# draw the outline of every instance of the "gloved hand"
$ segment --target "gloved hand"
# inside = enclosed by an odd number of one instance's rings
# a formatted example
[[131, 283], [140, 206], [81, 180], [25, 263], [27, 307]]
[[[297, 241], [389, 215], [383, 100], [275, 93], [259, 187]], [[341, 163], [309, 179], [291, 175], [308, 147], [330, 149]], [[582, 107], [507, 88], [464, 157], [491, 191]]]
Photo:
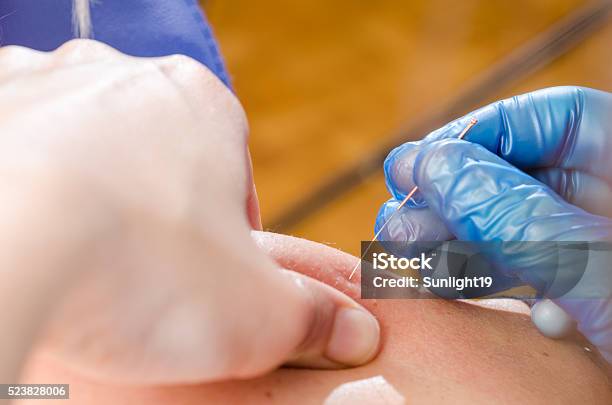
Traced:
[[[491, 104], [436, 130], [420, 141], [407, 143], [393, 150], [384, 164], [387, 186], [394, 197], [382, 206], [376, 224], [376, 232], [415, 184], [419, 186], [419, 192], [390, 223], [379, 239], [406, 241], [459, 239], [473, 241], [610, 241], [612, 237], [612, 148], [612, 94], [592, 89], [575, 87], [560, 87], [541, 90]], [[608, 361], [612, 361], [612, 271], [609, 266], [610, 251], [590, 252], [589, 262], [580, 281], [570, 292], [553, 300], [577, 321], [578, 329], [597, 347]], [[498, 263], [505, 276], [533, 285], [548, 277], [537, 267], [537, 255], [524, 250], [505, 256], [506, 263]], [[479, 121], [462, 141], [455, 139], [473, 116]]]
[[[109, 45], [129, 55], [144, 57], [163, 56], [178, 54], [189, 56], [204, 64], [228, 86], [230, 82], [217, 46], [209, 26], [196, 0], [105, 0], [97, 2], [92, 1], [91, 13], [93, 25], [93, 38]], [[19, 45], [43, 51], [49, 51], [74, 38], [72, 18], [72, 0], [3, 0], [0, 4], [0, 45]]]

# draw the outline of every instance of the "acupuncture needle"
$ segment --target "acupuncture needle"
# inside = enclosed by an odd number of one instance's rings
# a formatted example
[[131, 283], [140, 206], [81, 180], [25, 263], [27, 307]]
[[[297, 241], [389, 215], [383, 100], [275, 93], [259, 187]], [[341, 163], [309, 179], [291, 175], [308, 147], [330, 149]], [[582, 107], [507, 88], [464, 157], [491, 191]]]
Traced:
[[[359, 261], [355, 266], [352, 271], [348, 279], [351, 280], [362, 261], [374, 243], [378, 238], [382, 232], [401, 209], [401, 208], [405, 206], [418, 190], [418, 186], [414, 186], [411, 190], [401, 202], [389, 218], [385, 221], [381, 227], [376, 233], [362, 254]], [[466, 126], [456, 139], [462, 140], [472, 127], [476, 125], [478, 121], [476, 118], [472, 118], [467, 126]]]

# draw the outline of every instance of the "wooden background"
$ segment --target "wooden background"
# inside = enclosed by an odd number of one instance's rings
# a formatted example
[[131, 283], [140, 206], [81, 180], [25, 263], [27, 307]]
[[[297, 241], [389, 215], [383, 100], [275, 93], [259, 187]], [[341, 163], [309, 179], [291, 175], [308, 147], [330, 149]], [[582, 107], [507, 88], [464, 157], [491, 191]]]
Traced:
[[[332, 198], [322, 198], [318, 207], [300, 215], [287, 214], [300, 209], [304, 199], [343, 171], [364, 161], [414, 122], [424, 119], [491, 70], [515, 51], [533, 42], [593, 3], [581, 0], [430, 0], [426, 1], [304, 0], [208, 0], [205, 8], [221, 46], [238, 95], [246, 109], [251, 125], [250, 147], [265, 228], [330, 244], [357, 255], [360, 241], [371, 238], [374, 220], [380, 204], [388, 198], [381, 170], [364, 173], [360, 182], [344, 189]], [[612, 19], [609, 12], [603, 23], [558, 57], [507, 83], [494, 84], [478, 104], [543, 87], [569, 84], [589, 86], [612, 91]], [[405, 133], [406, 139], [418, 139], [434, 127], [420, 133]], [[462, 115], [475, 107], [467, 102], [459, 107]]]

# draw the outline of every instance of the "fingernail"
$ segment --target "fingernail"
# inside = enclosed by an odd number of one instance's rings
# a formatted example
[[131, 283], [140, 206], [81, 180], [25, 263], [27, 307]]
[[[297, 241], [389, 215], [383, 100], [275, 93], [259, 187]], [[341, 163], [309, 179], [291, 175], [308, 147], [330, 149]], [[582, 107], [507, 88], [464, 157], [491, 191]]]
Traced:
[[372, 359], [378, 350], [380, 330], [377, 320], [369, 313], [362, 309], [356, 308], [342, 308], [336, 315], [330, 339], [325, 353], [328, 358], [333, 361], [351, 366], [363, 364]]
[[[414, 166], [415, 160], [420, 150], [419, 144], [414, 143], [408, 143], [392, 151], [384, 163], [385, 179], [388, 189], [395, 199], [402, 201], [405, 197], [416, 185], [413, 178]], [[408, 202], [408, 207], [419, 208], [423, 208], [427, 206], [427, 202], [419, 192], [416, 192]]]
[[400, 147], [393, 150], [389, 155], [385, 161], [384, 166], [387, 182], [390, 190], [393, 194], [395, 198], [400, 200], [415, 186], [412, 178], [414, 161], [419, 152], [419, 148], [412, 144], [405, 144]]

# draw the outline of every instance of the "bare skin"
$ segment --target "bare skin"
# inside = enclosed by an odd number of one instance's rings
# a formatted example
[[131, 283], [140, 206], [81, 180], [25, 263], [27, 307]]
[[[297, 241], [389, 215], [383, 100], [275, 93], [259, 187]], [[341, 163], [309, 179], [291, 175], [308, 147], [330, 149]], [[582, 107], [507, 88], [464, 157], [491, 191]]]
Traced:
[[[0, 382], [14, 382], [31, 345], [41, 335], [47, 350], [94, 379], [141, 384], [198, 383], [259, 376], [285, 363], [332, 368], [363, 364], [376, 356], [379, 330], [375, 317], [347, 296], [315, 280], [279, 267], [258, 249], [249, 233], [260, 225], [247, 147], [248, 126], [240, 102], [206, 67], [188, 57], [132, 58], [96, 41], [71, 41], [49, 54], [18, 47], [0, 48], [0, 197], [0, 307], [12, 310], [0, 312], [0, 325], [10, 325], [10, 333], [0, 334]], [[351, 329], [369, 330], [370, 340], [351, 340]], [[237, 320], [233, 314], [248, 312], [254, 315]]]
[[[256, 234], [254, 243], [250, 231], [260, 226], [246, 147], [247, 125], [239, 102], [207, 69], [185, 57], [150, 59], [130, 58], [96, 42], [71, 42], [49, 55], [11, 46], [0, 50], [0, 193], [3, 202], [0, 211], [0, 308], [0, 325], [10, 325], [10, 333], [0, 334], [0, 382], [15, 381], [26, 355], [31, 355], [23, 381], [72, 383], [71, 399], [80, 404], [243, 402], [320, 402], [341, 383], [381, 375], [410, 402], [545, 402], [610, 402], [610, 389], [605, 375], [575, 342], [553, 342], [538, 335], [524, 313], [435, 300], [357, 301], [359, 286], [345, 281], [357, 259], [321, 245], [280, 235]], [[376, 360], [363, 368], [321, 371], [286, 369], [272, 371], [285, 364], [335, 369], [367, 363], [377, 354], [380, 328], [367, 309], [376, 315], [382, 326], [382, 351]]]
[[[280, 369], [257, 379], [210, 384], [154, 387], [132, 387], [104, 384], [86, 378], [40, 352], [31, 359], [23, 381], [71, 383], [71, 397], [79, 404], [131, 404], [274, 403], [321, 404], [335, 388], [345, 383], [380, 375], [410, 403], [523, 403], [527, 404], [564, 403], [609, 404], [612, 400], [612, 391], [608, 375], [601, 364], [579, 342], [551, 340], [540, 335], [530, 322], [527, 307], [521, 302], [503, 300], [484, 302], [479, 305], [430, 299], [359, 301], [380, 320], [383, 338], [381, 353], [372, 363], [358, 368], [339, 370], [316, 370]], [[327, 246], [287, 236], [257, 232], [253, 234], [258, 245], [281, 266], [307, 274], [336, 288], [357, 299], [359, 295], [359, 277], [350, 282], [346, 279], [357, 259]]]

